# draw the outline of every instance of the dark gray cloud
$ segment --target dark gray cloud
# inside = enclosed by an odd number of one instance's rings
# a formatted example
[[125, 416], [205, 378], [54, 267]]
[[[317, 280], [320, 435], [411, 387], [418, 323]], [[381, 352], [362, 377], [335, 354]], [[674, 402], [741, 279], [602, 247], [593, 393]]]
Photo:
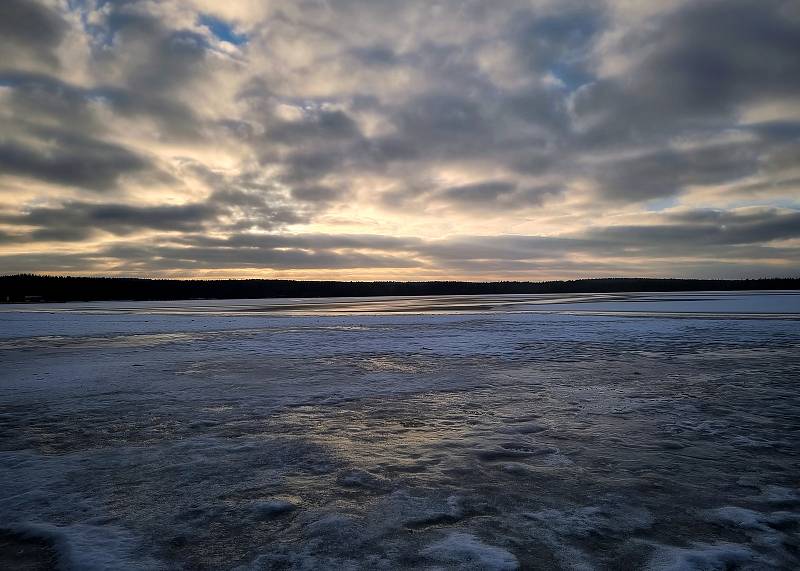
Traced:
[[661, 149], [629, 158], [609, 161], [591, 171], [592, 178], [600, 184], [604, 195], [615, 200], [630, 201], [645, 200], [675, 195], [690, 185], [718, 184], [738, 180], [756, 172], [760, 166], [758, 146], [746, 143], [714, 144], [704, 148], [689, 150]]
[[240, 233], [224, 238], [217, 238], [204, 235], [188, 235], [175, 242], [185, 246], [197, 246], [211, 248], [247, 248], [266, 249], [285, 248], [309, 250], [317, 249], [326, 250], [373, 250], [393, 252], [401, 251], [406, 252], [417, 251], [425, 242], [417, 238], [366, 234], [323, 234], [317, 233], [295, 234], [268, 234]]
[[379, 45], [374, 45], [365, 47], [356, 47], [351, 50], [351, 54], [358, 60], [366, 65], [377, 66], [390, 66], [398, 63], [400, 59], [391, 46]]
[[482, 204], [495, 202], [502, 198], [511, 194], [516, 190], [516, 184], [503, 181], [490, 181], [486, 182], [473, 184], [447, 188], [439, 193], [439, 197], [456, 201], [456, 202], [477, 203]]
[[207, 76], [213, 68], [209, 59], [210, 49], [209, 38], [196, 30], [185, 27], [171, 27], [165, 19], [157, 14], [148, 12], [146, 4], [139, 2], [110, 2], [105, 4], [106, 11], [103, 18], [92, 27], [92, 34], [102, 46], [113, 45], [115, 49], [99, 49], [96, 56], [98, 65], [113, 68], [121, 67], [125, 70], [124, 82], [131, 89], [140, 93], [171, 94], [176, 90], [181, 90], [191, 86], [196, 79]]
[[800, 86], [800, 61], [794, 56], [800, 49], [800, 37], [797, 32], [800, 16], [794, 3], [786, 0], [767, 0], [755, 3], [744, 0], [709, 0], [702, 2], [689, 2], [661, 22], [653, 42], [658, 46], [645, 61], [636, 77], [638, 85], [647, 87], [646, 95], [650, 100], [665, 104], [667, 98], [695, 112], [714, 112], [720, 109], [726, 110], [742, 100], [778, 95], [793, 95]]
[[53, 76], [38, 73], [0, 72], [0, 85], [10, 89], [10, 96], [7, 105], [16, 118], [9, 126], [24, 130], [27, 124], [46, 121], [58, 123], [62, 128], [77, 131], [82, 134], [92, 133], [102, 135], [106, 130], [103, 117], [98, 112], [98, 107], [106, 107], [116, 116], [128, 119], [150, 121], [158, 128], [162, 139], [195, 140], [203, 136], [203, 122], [186, 103], [155, 95], [150, 91], [140, 92], [117, 86], [100, 84], [89, 88], [75, 85]]
[[56, 51], [68, 30], [68, 26], [59, 12], [46, 5], [35, 0], [4, 0], [0, 5], [0, 63], [0, 70], [13, 62], [24, 64], [28, 62], [39, 63], [51, 68], [58, 67], [59, 61]]
[[346, 195], [346, 191], [326, 186], [316, 185], [318, 186], [299, 186], [291, 189], [292, 197], [300, 201], [315, 203], [323, 203], [332, 202]]
[[109, 132], [107, 109], [116, 118], [154, 125], [162, 140], [189, 141], [196, 142], [201, 139], [205, 126], [185, 104], [145, 93], [140, 95], [126, 88], [98, 85], [90, 88], [78, 86], [49, 75], [24, 72], [0, 72], [0, 86], [7, 91], [3, 106], [8, 115], [0, 116], [0, 173], [26, 177], [94, 192], [110, 192], [118, 189], [123, 179], [169, 180], [169, 175], [155, 164], [154, 158], [114, 141], [120, 135]]
[[101, 192], [110, 190], [116, 187], [121, 177], [130, 174], [145, 171], [150, 165], [148, 161], [140, 155], [121, 146], [85, 137], [75, 133], [45, 129], [32, 129], [40, 138], [40, 143], [47, 145], [43, 148], [39, 145], [31, 145], [18, 141], [0, 142], [0, 174], [9, 174], [33, 178], [56, 184], [79, 187], [84, 189]]
[[0, 265], [9, 273], [73, 272], [80, 273], [96, 271], [103, 268], [103, 257], [76, 253], [26, 253], [24, 254], [0, 254]]
[[788, 240], [800, 238], [800, 211], [783, 212], [770, 209], [760, 209], [747, 212], [730, 212], [710, 210], [701, 210], [669, 215], [665, 217], [665, 223], [654, 225], [633, 225], [608, 227], [590, 231], [588, 235], [614, 244], [629, 245], [637, 249], [664, 250], [677, 247], [685, 251], [698, 247], [706, 248], [719, 245], [730, 246], [765, 243], [777, 240]]
[[487, 181], [485, 182], [446, 188], [435, 192], [433, 199], [463, 210], [502, 211], [517, 210], [534, 206], [539, 206], [549, 199], [563, 193], [563, 189], [557, 186], [547, 185], [527, 187], [520, 187], [517, 183], [505, 181]]
[[37, 241], [73, 241], [85, 239], [96, 231], [101, 230], [117, 235], [124, 235], [145, 229], [167, 231], [195, 231], [200, 230], [220, 214], [220, 208], [210, 203], [199, 203], [171, 206], [167, 205], [151, 206], [133, 206], [122, 204], [97, 204], [81, 202], [71, 202], [58, 207], [38, 207], [18, 215], [0, 216], [0, 223], [17, 226], [36, 227], [30, 234], [30, 239]]
[[114, 246], [102, 251], [103, 255], [119, 260], [125, 267], [151, 270], [168, 269], [194, 269], [203, 270], [213, 268], [244, 268], [272, 270], [306, 269], [407, 268], [413, 267], [417, 264], [408, 258], [387, 254], [366, 254], [355, 252], [343, 253], [323, 250], [319, 251], [310, 251], [302, 249], [272, 249], [257, 247], [250, 248], [244, 247], [235, 248], [225, 247], [199, 247], [188, 248], [163, 245], [153, 246], [130, 246]]
[[521, 62], [533, 73], [548, 72], [561, 82], [566, 90], [573, 90], [592, 78], [588, 63], [588, 55], [593, 43], [604, 30], [607, 17], [604, 6], [600, 3], [575, 6], [564, 3], [563, 11], [542, 16], [532, 12], [521, 12], [512, 24], [510, 32]]
[[742, 104], [776, 97], [795, 96], [800, 88], [800, 63], [795, 55], [800, 49], [800, 18], [793, 2], [785, 0], [750, 1], [746, 0], [706, 0], [684, 3], [674, 10], [656, 18], [647, 26], [630, 30], [623, 38], [621, 48], [637, 60], [633, 68], [622, 76], [602, 79], [588, 86], [577, 95], [575, 109], [579, 116], [596, 116], [600, 119], [586, 136], [604, 144], [635, 142], [645, 137], [663, 138], [688, 129], [720, 128], [731, 121], [730, 115]]
[[[18, 214], [0, 215], [0, 223], [16, 227], [34, 227], [25, 237], [32, 241], [80, 241], [95, 235], [99, 231], [122, 236], [144, 231], [195, 232], [206, 230], [238, 231], [244, 229], [275, 229], [284, 225], [304, 221], [304, 213], [284, 205], [272, 202], [269, 194], [249, 192], [234, 188], [227, 188], [214, 192], [203, 201], [174, 205], [139, 206], [121, 203], [95, 203], [76, 201], [69, 202], [53, 207], [35, 207]], [[16, 233], [17, 239], [21, 239], [22, 235]]]
[[709, 210], [694, 210], [659, 216], [648, 225], [625, 225], [593, 228], [566, 236], [553, 237], [535, 236], [500, 236], [456, 237], [419, 244], [417, 253], [434, 258], [437, 265], [495, 263], [510, 261], [542, 264], [547, 262], [562, 263], [575, 255], [597, 259], [642, 258], [652, 260], [683, 255], [707, 255], [733, 263], [740, 258], [752, 258], [764, 260], [799, 259], [800, 247], [794, 246], [768, 245], [770, 242], [800, 238], [800, 212], [769, 209], [754, 209], [740, 212]]
[[288, 144], [300, 144], [318, 141], [350, 139], [359, 136], [359, 131], [355, 122], [345, 113], [341, 111], [330, 111], [322, 110], [305, 115], [302, 120], [294, 121], [283, 121], [277, 122], [268, 129], [265, 136], [269, 143]]

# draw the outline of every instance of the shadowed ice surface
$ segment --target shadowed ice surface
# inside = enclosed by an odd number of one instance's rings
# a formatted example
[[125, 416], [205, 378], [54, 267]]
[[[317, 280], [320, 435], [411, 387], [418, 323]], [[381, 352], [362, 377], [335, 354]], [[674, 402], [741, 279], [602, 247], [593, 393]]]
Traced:
[[304, 300], [254, 300], [1, 306], [0, 332], [0, 568], [131, 569], [793, 569], [800, 566], [800, 434], [800, 323], [800, 294], [734, 293], [485, 296]]

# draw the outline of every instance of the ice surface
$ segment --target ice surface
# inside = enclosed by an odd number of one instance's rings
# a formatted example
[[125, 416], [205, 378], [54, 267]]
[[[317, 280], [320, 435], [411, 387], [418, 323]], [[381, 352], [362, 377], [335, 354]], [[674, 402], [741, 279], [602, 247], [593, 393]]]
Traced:
[[755, 555], [753, 551], [744, 546], [733, 544], [722, 543], [713, 545], [698, 544], [690, 548], [660, 547], [654, 559], [648, 567], [652, 571], [727, 571], [731, 569], [758, 569], [762, 567], [747, 565], [749, 563], [754, 563]]
[[2, 306], [0, 328], [0, 563], [14, 562], [12, 545], [48, 545], [64, 569], [669, 569], [799, 569], [800, 349], [796, 293], [737, 294], [586, 296], [523, 296], [358, 300], [269, 300]]
[[104, 571], [111, 569], [147, 570], [159, 566], [158, 562], [143, 554], [138, 546], [138, 542], [129, 531], [115, 527], [104, 522], [95, 523], [63, 525], [41, 524], [32, 523], [12, 525], [10, 530], [23, 536], [41, 538], [50, 541], [58, 555], [58, 564], [65, 569], [78, 569], [86, 571]]
[[282, 515], [294, 510], [298, 505], [294, 502], [289, 500], [279, 499], [270, 499], [272, 500], [258, 501], [254, 502], [252, 507], [257, 517], [267, 519]]
[[483, 569], [487, 571], [505, 571], [518, 569], [519, 565], [514, 555], [503, 549], [485, 544], [472, 534], [456, 532], [451, 532], [443, 539], [429, 546], [422, 550], [422, 555], [438, 561], [476, 569]]

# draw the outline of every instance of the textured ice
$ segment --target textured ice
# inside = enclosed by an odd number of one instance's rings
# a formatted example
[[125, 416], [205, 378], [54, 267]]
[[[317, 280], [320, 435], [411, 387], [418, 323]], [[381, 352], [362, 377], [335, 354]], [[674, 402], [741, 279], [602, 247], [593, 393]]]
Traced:
[[506, 571], [518, 569], [519, 565], [514, 555], [503, 549], [485, 544], [472, 534], [456, 532], [452, 532], [443, 539], [434, 543], [422, 550], [421, 554], [436, 561], [489, 571]]
[[59, 566], [66, 569], [78, 569], [86, 571], [103, 571], [114, 569], [149, 570], [160, 565], [141, 551], [138, 541], [127, 530], [118, 528], [105, 522], [66, 525], [42, 524], [31, 523], [11, 525], [9, 530], [22, 536], [41, 538], [50, 541], [57, 552]]
[[488, 299], [249, 301], [3, 306], [0, 324], [0, 567], [22, 567], [18, 546], [42, 546], [40, 568], [46, 568], [51, 551], [64, 569], [551, 569], [800, 569], [798, 466], [800, 462], [800, 334], [796, 294], [776, 294], [650, 294], [597, 297], [498, 296]]
[[762, 562], [755, 562], [755, 553], [747, 547], [735, 544], [722, 543], [713, 545], [697, 544], [688, 548], [667, 547], [661, 546], [658, 550], [657, 555], [647, 568], [652, 571], [727, 571], [731, 569], [759, 569]]
[[273, 500], [258, 501], [254, 502], [252, 507], [257, 517], [267, 519], [281, 515], [289, 512], [296, 508], [296, 503], [288, 500], [278, 499], [271, 499]]

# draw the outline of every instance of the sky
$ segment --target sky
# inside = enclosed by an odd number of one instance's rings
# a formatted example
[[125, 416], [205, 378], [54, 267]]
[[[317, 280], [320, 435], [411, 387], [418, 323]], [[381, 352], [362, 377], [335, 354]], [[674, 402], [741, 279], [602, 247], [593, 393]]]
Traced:
[[1, 0], [0, 5], [0, 272], [165, 277], [266, 277], [320, 279], [401, 279], [533, 280], [615, 276], [735, 278], [800, 275], [800, 2], [773, 0], [519, 0], [477, 1], [433, 0], [164, 0]]

